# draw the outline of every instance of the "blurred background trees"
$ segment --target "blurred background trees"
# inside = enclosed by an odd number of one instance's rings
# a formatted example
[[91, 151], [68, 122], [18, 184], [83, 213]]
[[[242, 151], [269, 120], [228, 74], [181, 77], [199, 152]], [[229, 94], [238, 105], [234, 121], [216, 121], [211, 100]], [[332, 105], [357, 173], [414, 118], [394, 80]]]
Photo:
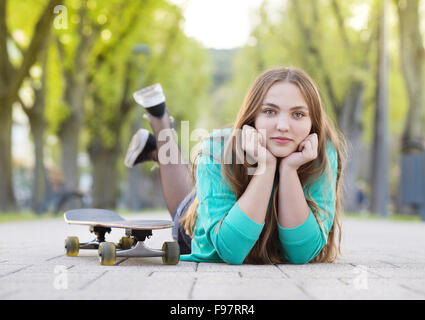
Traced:
[[[3, 211], [16, 208], [16, 202], [13, 190], [12, 179], [13, 172], [11, 147], [12, 139], [12, 113], [13, 103], [19, 99], [18, 94], [19, 90], [26, 79], [31, 68], [37, 59], [51, 30], [50, 24], [53, 10], [55, 6], [59, 5], [60, 0], [51, 0], [47, 2], [37, 10], [31, 10], [28, 2], [26, 8], [23, 7], [12, 10], [6, 5], [11, 3], [4, 0], [0, 2], [0, 96], [0, 109], [1, 113], [0, 122], [0, 148], [1, 152], [0, 161], [0, 210]], [[20, 29], [21, 41], [13, 38], [14, 30], [17, 22], [23, 24], [24, 30]], [[11, 55], [9, 49], [11, 45], [16, 50], [15, 55]], [[34, 21], [34, 14], [39, 14], [38, 20]], [[32, 28], [25, 24], [29, 21], [33, 24]], [[19, 12], [22, 14], [13, 16], [12, 12]], [[26, 30], [27, 34], [24, 40], [22, 35]], [[10, 45], [8, 40], [17, 40], [11, 44]], [[7, 21], [11, 21], [12, 26], [8, 25]]]
[[[256, 76], [268, 68], [280, 65], [293, 65], [304, 69], [318, 83], [325, 107], [332, 120], [340, 127], [351, 145], [345, 180], [345, 207], [348, 212], [370, 211], [384, 215], [390, 212], [419, 214], [425, 204], [425, 164], [421, 167], [424, 150], [425, 69], [424, 30], [424, 5], [422, 0], [290, 0], [279, 2], [264, 0], [252, 17], [253, 27], [250, 38], [244, 47], [225, 50], [206, 48], [183, 32], [184, 19], [183, 8], [165, 0], [123, 1], [75, 0], [58, 1], [36, 0], [10, 1], [2, 0], [0, 6], [0, 192], [0, 212], [29, 208], [38, 213], [87, 205], [103, 208], [122, 208], [133, 210], [151, 207], [164, 207], [157, 169], [152, 171], [153, 162], [131, 169], [124, 168], [123, 158], [132, 134], [140, 127], [149, 128], [131, 94], [136, 90], [159, 81], [163, 86], [168, 106], [176, 120], [176, 130], [181, 140], [181, 120], [189, 121], [191, 131], [199, 127], [210, 131], [232, 124], [246, 91]], [[31, 147], [19, 152], [19, 132], [28, 137]], [[376, 200], [384, 206], [371, 206]], [[198, 141], [190, 141], [191, 147]]]

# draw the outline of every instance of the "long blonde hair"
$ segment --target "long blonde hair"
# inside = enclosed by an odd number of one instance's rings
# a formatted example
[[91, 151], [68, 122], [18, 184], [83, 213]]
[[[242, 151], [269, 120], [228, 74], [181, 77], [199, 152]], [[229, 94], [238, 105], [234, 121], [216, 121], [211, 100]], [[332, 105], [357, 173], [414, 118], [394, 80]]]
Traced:
[[[244, 125], [254, 126], [254, 120], [264, 100], [266, 94], [272, 85], [279, 81], [288, 82], [296, 85], [300, 90], [308, 106], [312, 124], [310, 133], [318, 133], [318, 156], [316, 160], [305, 164], [298, 169], [298, 174], [302, 185], [306, 186], [307, 202], [322, 229], [323, 225], [319, 215], [320, 208], [314, 200], [310, 200], [309, 191], [311, 184], [321, 176], [329, 166], [329, 162], [326, 151], [326, 143], [329, 139], [336, 149], [338, 157], [338, 163], [336, 189], [336, 197], [334, 221], [330, 231], [325, 245], [316, 257], [311, 261], [316, 262], [333, 262], [341, 252], [341, 245], [342, 185], [342, 175], [345, 162], [346, 142], [341, 132], [334, 126], [325, 113], [317, 87], [309, 76], [301, 70], [293, 67], [281, 67], [267, 70], [257, 78], [247, 93], [238, 114], [231, 133], [226, 143], [221, 160], [221, 168], [222, 174], [229, 184], [237, 199], [244, 193], [252, 177], [247, 173], [248, 168], [252, 166], [245, 161], [233, 161], [240, 158], [240, 143], [238, 147], [238, 135]], [[283, 263], [287, 262], [278, 247], [279, 242], [277, 225], [278, 221], [278, 184], [273, 193], [271, 205], [267, 214], [265, 224], [259, 238], [244, 261], [244, 263], [260, 264], [275, 263]], [[196, 197], [185, 216], [180, 220], [187, 234], [192, 237], [196, 223], [198, 199]], [[196, 186], [195, 176], [196, 168], [196, 160], [192, 166], [192, 176]], [[230, 165], [228, 159], [232, 159]], [[217, 226], [220, 226], [222, 219]]]

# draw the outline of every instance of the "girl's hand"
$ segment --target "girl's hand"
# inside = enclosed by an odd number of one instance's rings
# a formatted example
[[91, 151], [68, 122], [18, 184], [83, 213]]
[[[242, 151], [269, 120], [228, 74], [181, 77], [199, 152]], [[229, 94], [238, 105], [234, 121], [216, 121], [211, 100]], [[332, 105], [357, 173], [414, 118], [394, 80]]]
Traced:
[[297, 170], [300, 166], [317, 158], [318, 152], [317, 153], [318, 145], [318, 137], [316, 133], [311, 134], [299, 144], [298, 148], [298, 152], [294, 152], [281, 160], [279, 167], [280, 172], [281, 171], [286, 168], [294, 169]]
[[276, 163], [276, 157], [273, 156], [271, 152], [267, 150], [265, 145], [266, 139], [264, 135], [253, 127], [248, 125], [244, 125], [242, 129], [242, 148], [252, 160], [248, 158], [248, 163], [253, 164], [258, 163], [258, 167], [268, 164]]

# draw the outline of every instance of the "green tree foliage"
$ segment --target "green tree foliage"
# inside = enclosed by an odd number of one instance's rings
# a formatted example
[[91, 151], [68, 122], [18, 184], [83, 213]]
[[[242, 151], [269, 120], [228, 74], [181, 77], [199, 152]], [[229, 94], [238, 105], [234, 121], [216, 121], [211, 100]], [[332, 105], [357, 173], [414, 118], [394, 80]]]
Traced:
[[[92, 150], [102, 157], [96, 161], [107, 163], [112, 177], [117, 171], [117, 159], [122, 157], [131, 136], [130, 124], [144, 111], [133, 102], [132, 93], [137, 89], [158, 82], [162, 84], [170, 111], [176, 119], [177, 131], [181, 120], [188, 120], [192, 129], [196, 126], [198, 118], [208, 106], [207, 96], [211, 75], [211, 65], [208, 53], [200, 44], [184, 35], [182, 9], [164, 0], [125, 1], [121, 0], [102, 1], [98, 0], [66, 0], [61, 3], [66, 10], [65, 28], [55, 27], [48, 48], [48, 58], [45, 94], [46, 98], [45, 115], [49, 127], [49, 136], [46, 153], [56, 164], [62, 162], [62, 171], [77, 166], [77, 153]], [[23, 50], [30, 45], [35, 30], [34, 26], [48, 1], [38, 0], [8, 1], [7, 12], [7, 23], [10, 30], [8, 48], [12, 65], [17, 69], [24, 60]], [[65, 181], [73, 179], [72, 189], [77, 186], [79, 171], [69, 170], [65, 175]], [[137, 44], [145, 44], [150, 52], [137, 54], [132, 51]], [[124, 169], [120, 169], [116, 180], [109, 180], [116, 189]], [[115, 193], [109, 193], [108, 198], [115, 197]], [[51, 9], [51, 18], [55, 18]], [[52, 163], [49, 158], [45, 163]]]
[[[116, 171], [118, 157], [124, 151], [129, 141], [128, 127], [132, 122], [134, 117], [143, 111], [135, 105], [132, 96], [134, 91], [157, 82], [162, 84], [166, 97], [168, 108], [175, 118], [178, 132], [180, 120], [188, 120], [193, 126], [205, 104], [210, 75], [208, 57], [198, 43], [186, 38], [181, 28], [183, 18], [179, 8], [163, 1], [149, 2], [136, 10], [128, 10], [127, 25], [120, 24], [116, 31], [112, 27], [107, 37], [94, 48], [95, 57], [92, 69], [90, 94], [86, 108], [87, 145], [94, 169], [94, 192], [95, 205], [114, 207], [118, 182], [121, 177]], [[149, 53], [134, 53], [135, 45], [141, 44], [148, 48]], [[104, 170], [111, 170], [109, 183], [105, 183]], [[108, 185], [113, 186], [106, 201], [104, 195]], [[99, 170], [104, 164], [112, 167]]]
[[[364, 81], [366, 89], [365, 98], [365, 109], [363, 121], [365, 129], [363, 137], [364, 142], [370, 143], [372, 135], [372, 117], [375, 89], [374, 69], [376, 61], [376, 17], [376, 0], [340, 1], [320, 0], [315, 2], [301, 1], [296, 2], [298, 8], [294, 7], [294, 1], [287, 1], [286, 6], [274, 7], [265, 0], [258, 12], [256, 25], [246, 46], [239, 52], [234, 65], [234, 77], [231, 87], [232, 95], [228, 97], [225, 109], [230, 115], [235, 115], [246, 91], [256, 76], [267, 68], [286, 65], [298, 66], [307, 71], [318, 84], [328, 112], [334, 114], [333, 106], [342, 105], [345, 95], [349, 89], [349, 80], [355, 78]], [[391, 35], [390, 130], [395, 134], [401, 133], [407, 108], [398, 59], [399, 54], [398, 41], [398, 28], [395, 7], [390, 8]], [[300, 21], [307, 29], [310, 38], [306, 38], [300, 26]], [[333, 2], [337, 3], [339, 10], [339, 19], [335, 13]], [[313, 54], [316, 49], [322, 57], [323, 63]], [[370, 65], [368, 70], [363, 68], [364, 60]], [[297, 19], [297, 11], [301, 17]], [[330, 79], [327, 85], [326, 77]]]
[[[277, 4], [264, 0], [256, 15], [256, 24], [247, 45], [240, 50], [235, 60], [233, 72], [234, 78], [228, 85], [220, 89], [221, 93], [226, 95], [219, 122], [230, 122], [235, 116], [243, 100], [244, 95], [255, 77], [268, 68], [279, 66], [296, 66], [305, 70], [318, 83], [326, 111], [340, 126], [351, 142], [357, 147], [371, 144], [374, 129], [373, 118], [376, 90], [378, 0], [307, 0], [303, 1], [291, 0]], [[398, 142], [403, 128], [407, 110], [406, 91], [402, 84], [399, 60], [398, 33], [396, 8], [393, 4], [390, 9], [391, 38], [390, 51], [389, 127], [391, 136], [391, 154], [399, 153]], [[393, 189], [396, 183], [397, 173], [392, 169], [390, 178]], [[349, 171], [353, 173], [358, 171], [360, 163], [353, 163]], [[348, 184], [353, 185], [358, 177], [356, 172]], [[393, 157], [392, 167], [397, 167], [397, 157]], [[366, 173], [363, 167], [363, 179], [367, 179]]]
[[37, 60], [40, 52], [44, 46], [49, 33], [52, 19], [52, 13], [59, 0], [53, 0], [40, 2], [40, 11], [34, 9], [33, 13], [39, 11], [35, 24], [31, 24], [30, 28], [20, 26], [21, 30], [17, 30], [15, 25], [9, 26], [15, 22], [27, 22], [27, 20], [14, 19], [13, 14], [15, 13], [19, 14], [21, 9], [23, 10], [23, 15], [28, 17], [29, 21], [34, 22], [30, 13], [22, 8], [10, 8], [10, 1], [4, 0], [0, 2], [0, 109], [1, 113], [0, 120], [0, 148], [2, 151], [0, 155], [0, 210], [2, 211], [15, 208], [15, 200], [12, 182], [13, 171], [11, 150], [12, 128], [12, 116], [13, 104], [19, 100], [19, 91], [29, 74], [31, 68]]

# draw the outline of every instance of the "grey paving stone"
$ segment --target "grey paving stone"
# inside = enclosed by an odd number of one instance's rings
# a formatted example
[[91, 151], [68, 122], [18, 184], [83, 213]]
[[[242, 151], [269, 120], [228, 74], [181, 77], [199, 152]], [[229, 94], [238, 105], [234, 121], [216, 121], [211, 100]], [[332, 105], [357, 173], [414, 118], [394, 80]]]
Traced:
[[224, 263], [207, 263], [203, 262], [205, 263], [199, 263], [197, 271], [239, 271], [244, 270], [242, 271], [255, 270], [274, 270], [277, 268], [273, 265], [251, 265], [247, 264], [239, 265], [231, 265]]
[[[93, 240], [93, 236], [85, 226], [69, 226], [61, 218], [48, 220], [0, 224], [0, 299], [174, 299], [179, 300], [202, 299], [425, 299], [425, 223], [408, 223], [377, 220], [376, 221], [349, 219], [343, 219], [343, 255], [333, 264], [279, 265], [230, 265], [223, 263], [199, 263], [182, 261], [173, 266], [163, 265], [161, 258], [117, 258], [117, 266], [100, 266], [96, 250], [81, 250], [78, 257], [67, 257], [64, 253], [64, 240], [67, 236], [76, 235], [83, 241]], [[153, 248], [161, 248], [164, 241], [172, 240], [170, 229], [156, 231], [146, 244]], [[128, 216], [133, 219], [169, 219], [169, 215], [165, 212]], [[124, 232], [115, 229], [107, 238], [117, 243]], [[367, 288], [362, 288], [366, 280]], [[63, 288], [64, 278], [67, 285]]]
[[191, 298], [196, 299], [251, 299], [255, 300], [264, 299], [268, 300], [281, 299], [287, 299], [291, 300], [300, 299], [309, 299], [309, 297], [293, 282], [287, 279], [246, 279], [242, 278], [222, 279], [199, 278], [194, 285]]
[[412, 267], [411, 265], [403, 265], [399, 267], [390, 267], [382, 268], [368, 269], [369, 274], [376, 274], [381, 278], [385, 278], [390, 280], [399, 278], [402, 279], [425, 279], [425, 265], [420, 265], [416, 267]]
[[202, 272], [196, 271], [198, 272], [190, 272], [182, 271], [177, 274], [176, 272], [170, 272], [164, 271], [158, 272], [159, 271], [151, 273], [151, 278], [162, 279], [169, 279], [177, 277], [180, 278], [185, 278], [189, 280], [200, 279], [230, 279], [228, 278], [236, 279], [240, 277], [239, 272]]
[[139, 273], [133, 273], [123, 278], [118, 273], [106, 273], [103, 277], [86, 288], [85, 292], [86, 296], [90, 297], [90, 293], [101, 292], [98, 298], [104, 298], [108, 299], [112, 298], [131, 299], [187, 299], [193, 282], [185, 276], [179, 276], [180, 272], [173, 277], [160, 278], [151, 276], [143, 271]]
[[27, 269], [33, 266], [34, 265], [24, 264], [9, 264], [3, 263], [5, 264], [0, 264], [0, 279], [14, 273], [18, 272], [22, 270]]
[[[44, 299], [45, 296], [53, 297], [61, 291], [59, 288], [65, 287], [71, 291], [82, 290], [87, 284], [101, 276], [102, 273], [80, 274], [75, 274], [67, 273], [64, 277], [57, 273], [38, 273], [34, 272], [32, 273], [17, 273], [0, 279], [0, 286], [1, 290], [0, 297], [5, 298], [39, 299]], [[7, 293], [10, 291], [14, 291], [16, 293], [9, 295]], [[6, 298], [1, 295], [8, 295]]]
[[422, 297], [422, 299], [425, 299], [425, 279], [424, 277], [419, 279], [418, 278], [414, 279], [408, 279], [402, 278], [404, 279], [397, 278], [393, 278], [391, 282], [396, 283], [403, 288], [408, 289], [406, 290], [412, 291]]
[[288, 278], [286, 274], [284, 274], [281, 270], [276, 267], [275, 269], [271, 269], [261, 270], [261, 272], [258, 271], [260, 270], [243, 270], [243, 269], [239, 271], [241, 278], [256, 279], [275, 279]]
[[146, 269], [154, 271], [157, 270], [161, 270], [168, 271], [172, 270], [177, 271], [191, 271], [196, 269], [196, 263], [192, 262], [181, 261], [176, 265], [164, 265], [161, 257], [147, 257], [145, 258], [128, 258], [123, 262], [119, 264], [120, 267], [125, 268], [131, 266], [136, 266], [142, 269]]
[[319, 280], [309, 283], [306, 281], [301, 284], [305, 291], [307, 292], [316, 299], [329, 299], [338, 300], [342, 299], [355, 300], [371, 300], [382, 299], [387, 300], [410, 299], [423, 299], [424, 297], [410, 290], [401, 287], [398, 283], [384, 279], [377, 279], [368, 277], [367, 281], [357, 282], [352, 278], [345, 279], [341, 277], [340, 281], [332, 279], [327, 281], [325, 280]]
[[[277, 266], [287, 277], [295, 279], [327, 279], [345, 277], [355, 277], [355, 273], [358, 267], [349, 264], [327, 263], [311, 263], [313, 264], [295, 265], [288, 264], [282, 265]], [[378, 278], [380, 276], [374, 275], [370, 276]]]

